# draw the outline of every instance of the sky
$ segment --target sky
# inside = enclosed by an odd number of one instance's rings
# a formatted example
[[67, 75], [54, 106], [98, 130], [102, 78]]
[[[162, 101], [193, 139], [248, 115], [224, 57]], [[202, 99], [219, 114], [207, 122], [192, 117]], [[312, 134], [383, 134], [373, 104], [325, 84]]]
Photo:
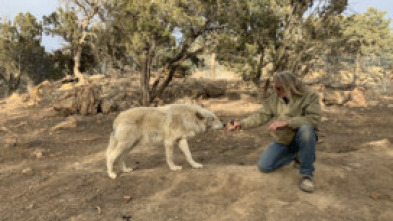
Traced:
[[[37, 18], [37, 20], [42, 20], [42, 16], [47, 15], [55, 11], [59, 4], [59, 0], [0, 0], [0, 17], [5, 17], [12, 20], [20, 11], [24, 13], [29, 12]], [[366, 12], [368, 7], [374, 7], [381, 11], [386, 11], [387, 13], [386, 18], [392, 18], [391, 26], [393, 27], [393, 0], [349, 0], [349, 5], [345, 15], [348, 15], [356, 13], [362, 13]], [[53, 38], [49, 36], [43, 36], [43, 44], [47, 51], [57, 50], [61, 46], [61, 40], [58, 38]]]
[[[42, 20], [42, 16], [51, 14], [53, 12], [60, 6], [58, 0], [0, 0], [0, 18], [6, 18], [12, 20], [15, 16], [21, 12], [23, 13], [30, 12], [34, 16], [40, 21]], [[42, 43], [45, 47], [46, 51], [50, 51], [55, 50], [61, 47], [61, 42], [59, 38], [53, 38], [49, 36], [44, 35]]]

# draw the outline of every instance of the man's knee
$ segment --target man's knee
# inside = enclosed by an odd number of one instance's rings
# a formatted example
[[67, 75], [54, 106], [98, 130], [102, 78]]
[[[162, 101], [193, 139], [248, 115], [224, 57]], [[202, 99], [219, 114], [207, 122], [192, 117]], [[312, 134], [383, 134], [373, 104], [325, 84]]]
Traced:
[[303, 126], [299, 127], [298, 132], [299, 138], [306, 141], [311, 141], [309, 140], [315, 139], [315, 132], [313, 127], [309, 125], [301, 125]]

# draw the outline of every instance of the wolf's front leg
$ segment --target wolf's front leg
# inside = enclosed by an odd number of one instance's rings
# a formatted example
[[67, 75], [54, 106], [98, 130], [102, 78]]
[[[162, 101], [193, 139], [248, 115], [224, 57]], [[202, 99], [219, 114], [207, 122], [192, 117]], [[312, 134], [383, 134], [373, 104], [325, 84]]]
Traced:
[[184, 138], [179, 141], [179, 147], [185, 155], [186, 159], [193, 168], [202, 168], [203, 166], [203, 165], [198, 163], [193, 160], [191, 153], [189, 149], [188, 143], [186, 139]]
[[166, 158], [167, 164], [169, 165], [170, 169], [174, 171], [180, 170], [183, 168], [180, 166], [178, 166], [174, 164], [173, 159], [173, 152], [174, 142], [172, 141], [165, 141]]

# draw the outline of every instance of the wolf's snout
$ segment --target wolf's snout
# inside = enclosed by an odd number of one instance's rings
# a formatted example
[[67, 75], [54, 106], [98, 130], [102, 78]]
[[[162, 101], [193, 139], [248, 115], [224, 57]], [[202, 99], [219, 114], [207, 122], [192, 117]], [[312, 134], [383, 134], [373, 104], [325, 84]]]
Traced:
[[225, 124], [224, 124], [220, 121], [218, 119], [218, 122], [215, 122], [213, 125], [212, 129], [218, 130], [221, 129], [225, 128]]

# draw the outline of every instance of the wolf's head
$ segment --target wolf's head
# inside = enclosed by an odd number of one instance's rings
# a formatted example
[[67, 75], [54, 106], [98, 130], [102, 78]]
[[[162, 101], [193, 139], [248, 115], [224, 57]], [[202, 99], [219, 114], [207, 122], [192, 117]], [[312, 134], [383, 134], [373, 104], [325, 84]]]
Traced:
[[202, 108], [199, 110], [198, 110], [195, 114], [198, 120], [203, 121], [205, 124], [206, 125], [206, 129], [215, 129], [213, 130], [223, 129], [223, 124], [217, 116], [213, 113], [206, 109]]

